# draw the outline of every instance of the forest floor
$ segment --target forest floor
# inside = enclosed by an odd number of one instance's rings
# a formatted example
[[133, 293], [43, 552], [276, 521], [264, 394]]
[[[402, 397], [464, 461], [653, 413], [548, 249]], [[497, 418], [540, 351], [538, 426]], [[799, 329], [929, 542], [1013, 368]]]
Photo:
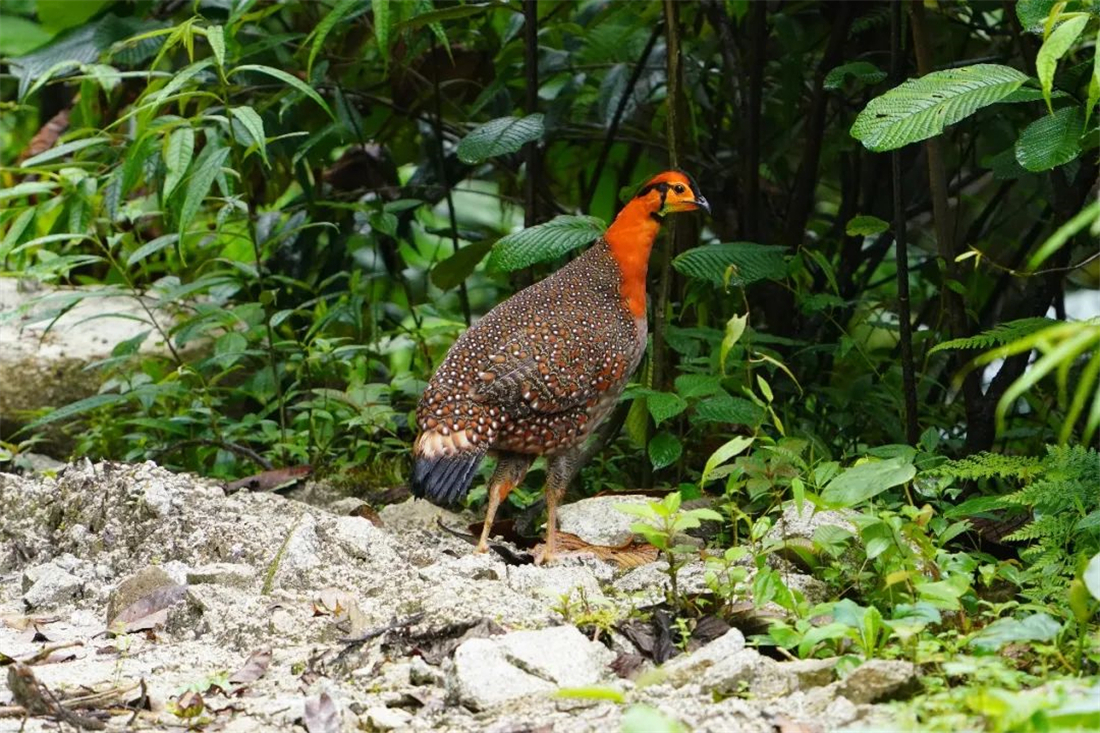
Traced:
[[[507, 563], [497, 554], [472, 555], [470, 544], [439, 526], [463, 528], [473, 519], [411, 500], [386, 507], [369, 520], [356, 500], [306, 491], [313, 504], [271, 493], [232, 492], [211, 481], [172, 473], [153, 464], [84, 463], [66, 466], [54, 476], [0, 474], [0, 662], [8, 685], [0, 684], [0, 730], [108, 729], [301, 730], [489, 731], [494, 733], [650, 730], [662, 713], [669, 730], [726, 731], [796, 733], [889, 726], [891, 708], [878, 702], [912, 693], [917, 670], [907, 662], [874, 660], [837, 680], [833, 660], [775, 661], [746, 646], [741, 630], [724, 628], [706, 643], [656, 666], [651, 649], [608, 621], [642, 617], [662, 598], [663, 566], [659, 561], [624, 570], [590, 557], [565, 558], [547, 567]], [[588, 499], [593, 524], [607, 523], [608, 506]], [[702, 578], [700, 567], [681, 570], [685, 584]]]

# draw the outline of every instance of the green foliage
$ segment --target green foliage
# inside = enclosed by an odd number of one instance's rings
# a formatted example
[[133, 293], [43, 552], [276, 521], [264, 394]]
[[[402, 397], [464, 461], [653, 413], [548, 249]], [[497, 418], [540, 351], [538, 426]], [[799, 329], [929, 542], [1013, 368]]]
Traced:
[[985, 107], [1003, 100], [1027, 80], [1027, 76], [1010, 67], [988, 64], [976, 65], [934, 72], [916, 79], [911, 79], [871, 101], [855, 120], [851, 130], [852, 136], [863, 143], [870, 151], [881, 152], [891, 150], [938, 135], [948, 126], [964, 119]]
[[1031, 171], [1045, 171], [1065, 164], [1077, 158], [1081, 153], [1080, 139], [1083, 131], [1083, 122], [1081, 110], [1073, 106], [1060, 109], [1051, 115], [1039, 119], [1029, 125], [1021, 134], [1016, 144], [1015, 153], [1017, 162], [1025, 169]]
[[482, 162], [492, 157], [517, 152], [524, 144], [540, 139], [544, 133], [543, 114], [533, 114], [522, 118], [506, 117], [493, 120], [478, 127], [463, 138], [459, 144], [456, 151], [459, 159], [466, 163], [474, 164]]
[[1042, 317], [1020, 319], [1001, 323], [988, 330], [974, 336], [946, 341], [933, 347], [929, 353], [934, 353], [946, 350], [985, 349], [997, 346], [1001, 346], [1032, 334], [1042, 329], [1058, 323], [1052, 319]]
[[506, 272], [521, 269], [537, 263], [556, 258], [590, 243], [603, 234], [605, 223], [595, 217], [559, 215], [547, 223], [527, 228], [501, 238], [493, 247], [487, 265], [490, 270]]
[[723, 287], [741, 287], [766, 279], [780, 279], [785, 275], [786, 269], [783, 256], [783, 248], [744, 242], [736, 242], [694, 248], [678, 256], [673, 263], [676, 270], [689, 277], [710, 282]]

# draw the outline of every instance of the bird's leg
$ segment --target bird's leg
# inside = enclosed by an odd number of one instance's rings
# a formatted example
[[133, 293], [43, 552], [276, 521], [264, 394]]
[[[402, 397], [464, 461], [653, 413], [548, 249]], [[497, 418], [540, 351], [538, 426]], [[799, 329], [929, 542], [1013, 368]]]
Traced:
[[556, 514], [557, 507], [560, 501], [564, 496], [569, 483], [579, 467], [578, 459], [579, 455], [576, 451], [548, 458], [547, 483], [545, 493], [547, 512], [547, 519], [545, 543], [541, 552], [536, 555], [535, 564], [541, 565], [553, 560], [556, 553], [556, 537], [557, 533]]
[[528, 469], [533, 461], [534, 457], [515, 454], [501, 456], [489, 484], [488, 493], [488, 503], [482, 532], [478, 544], [475, 549], [475, 553], [485, 553], [488, 549], [488, 541], [496, 513], [500, 505], [510, 492], [521, 483]]

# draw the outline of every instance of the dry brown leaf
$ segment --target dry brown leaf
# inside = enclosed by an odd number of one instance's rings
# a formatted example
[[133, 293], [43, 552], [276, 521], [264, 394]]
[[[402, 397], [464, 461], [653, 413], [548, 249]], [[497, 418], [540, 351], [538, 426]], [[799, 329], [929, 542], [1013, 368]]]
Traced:
[[169, 608], [183, 599], [187, 589], [186, 585], [173, 585], [159, 587], [123, 609], [110, 621], [109, 626], [113, 628], [121, 624], [129, 631], [144, 630], [152, 627], [148, 622], [142, 623], [145, 619]]
[[266, 673], [272, 659], [272, 652], [269, 648], [252, 652], [242, 667], [229, 678], [230, 683], [241, 685], [254, 682], [259, 679]]
[[313, 601], [313, 608], [314, 616], [339, 615], [344, 613], [346, 609], [354, 600], [350, 593], [342, 589], [334, 587], [327, 587], [321, 591]]
[[227, 493], [233, 493], [243, 489], [262, 492], [272, 492], [291, 488], [312, 474], [313, 470], [311, 465], [301, 465], [292, 467], [268, 470], [227, 484], [225, 488]]
[[[558, 532], [557, 536], [556, 549], [558, 554], [590, 554], [605, 562], [612, 562], [625, 569], [635, 568], [657, 561], [658, 549], [653, 545], [634, 539], [618, 546], [592, 545], [574, 534]], [[533, 553], [538, 558], [546, 547], [541, 543], [533, 548]]]
[[322, 692], [319, 697], [307, 700], [304, 707], [303, 722], [308, 733], [339, 733], [341, 729], [340, 712], [335, 703], [327, 692]]

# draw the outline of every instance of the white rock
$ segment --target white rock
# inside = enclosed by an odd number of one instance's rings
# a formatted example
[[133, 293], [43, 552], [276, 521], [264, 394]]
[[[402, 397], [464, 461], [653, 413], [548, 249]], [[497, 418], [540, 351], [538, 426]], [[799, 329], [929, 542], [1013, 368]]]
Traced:
[[141, 500], [144, 507], [154, 516], [162, 519], [168, 517], [173, 507], [173, 496], [165, 485], [155, 482], [144, 484], [142, 492]]
[[745, 649], [745, 639], [741, 631], [732, 627], [725, 634], [692, 653], [676, 657], [666, 663], [662, 668], [666, 681], [676, 687], [692, 682], [698, 681], [701, 675], [724, 659], [737, 654]]
[[364, 715], [369, 730], [384, 731], [403, 729], [407, 726], [412, 717], [407, 711], [397, 708], [390, 708], [382, 706], [376, 706], [367, 709]]
[[912, 663], [900, 660], [871, 659], [866, 661], [841, 680], [834, 684], [836, 692], [854, 703], [860, 704], [880, 701], [897, 697], [913, 691], [917, 685], [916, 668]]
[[581, 596], [590, 601], [600, 600], [604, 598], [598, 579], [588, 568], [581, 566], [559, 566], [539, 567], [532, 565], [521, 565], [507, 568], [507, 581], [509, 586], [516, 591], [549, 601], [555, 605], [560, 604], [563, 598], [570, 598], [576, 602]]
[[382, 563], [398, 563], [402, 562], [394, 550], [389, 535], [384, 531], [376, 527], [367, 519], [355, 516], [343, 516], [337, 518], [331, 530], [331, 536], [345, 552], [355, 558]]
[[573, 626], [562, 626], [534, 631], [514, 632], [497, 638], [467, 640], [455, 650], [452, 683], [460, 701], [471, 708], [483, 710], [511, 700], [550, 692], [558, 687], [580, 687], [595, 684], [603, 677], [614, 655], [603, 646], [587, 639]]
[[720, 659], [704, 673], [700, 681], [704, 690], [712, 691], [725, 696], [738, 694], [747, 691], [759, 698], [777, 698], [788, 694], [797, 683], [792, 677], [784, 672], [777, 661], [761, 655], [753, 649], [744, 649], [734, 654]]
[[214, 563], [194, 568], [186, 573], [186, 581], [191, 584], [212, 584], [246, 588], [252, 585], [257, 576], [257, 570], [250, 565], [233, 563]]
[[380, 510], [379, 515], [387, 529], [400, 533], [424, 529], [438, 531], [438, 522], [441, 518], [448, 526], [460, 526], [464, 521], [458, 514], [436, 506], [423, 499], [410, 498], [404, 502], [385, 506]]
[[609, 546], [618, 546], [627, 542], [634, 536], [630, 526], [639, 521], [638, 517], [620, 511], [617, 507], [623, 505], [646, 505], [651, 500], [643, 496], [625, 494], [621, 496], [610, 495], [590, 498], [560, 507], [558, 511], [560, 531], [576, 535], [590, 544]]
[[431, 582], [442, 582], [449, 579], [460, 578], [471, 580], [503, 580], [508, 574], [507, 567], [496, 554], [484, 553], [471, 553], [456, 557], [444, 556], [431, 565], [421, 568], [418, 572], [419, 578]]
[[82, 581], [55, 561], [27, 569], [23, 574], [23, 601], [29, 609], [40, 609], [58, 604], [70, 599], [78, 594], [82, 586]]

